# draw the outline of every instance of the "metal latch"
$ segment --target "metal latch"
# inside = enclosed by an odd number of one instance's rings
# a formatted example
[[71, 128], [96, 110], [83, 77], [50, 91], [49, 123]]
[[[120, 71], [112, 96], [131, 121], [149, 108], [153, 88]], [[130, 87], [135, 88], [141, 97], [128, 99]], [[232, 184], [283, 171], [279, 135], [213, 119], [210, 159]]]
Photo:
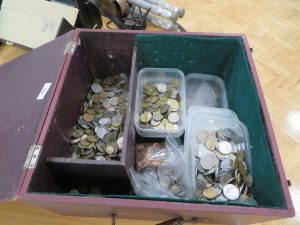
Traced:
[[155, 225], [182, 225], [186, 223], [193, 224], [207, 222], [211, 222], [210, 219], [206, 218], [196, 218], [186, 219], [179, 217], [178, 218], [174, 218], [157, 224]]
[[41, 145], [32, 145], [29, 150], [26, 160], [24, 164], [23, 169], [34, 169], [38, 158], [42, 147]]
[[79, 42], [75, 41], [69, 41], [66, 46], [64, 51], [64, 55], [71, 54], [69, 55], [73, 55], [77, 46], [77, 43]]

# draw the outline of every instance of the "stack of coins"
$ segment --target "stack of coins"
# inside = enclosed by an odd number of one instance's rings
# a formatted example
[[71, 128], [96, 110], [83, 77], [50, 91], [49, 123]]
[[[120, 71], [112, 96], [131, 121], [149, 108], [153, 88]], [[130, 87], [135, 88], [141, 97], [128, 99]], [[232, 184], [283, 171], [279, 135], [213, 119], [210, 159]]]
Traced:
[[126, 74], [122, 73], [121, 74], [107, 77], [103, 80], [97, 79], [92, 83], [85, 102], [83, 103], [82, 114], [78, 119], [78, 123], [75, 127], [70, 140], [70, 146], [71, 158], [76, 159], [114, 160], [120, 160], [123, 142], [124, 126], [127, 108], [127, 101], [129, 86], [129, 80]]
[[143, 95], [141, 103], [139, 122], [140, 127], [144, 129], [174, 130], [176, 130], [180, 127], [180, 123], [181, 97], [179, 91], [178, 92], [179, 80], [174, 78], [170, 83], [149, 83], [144, 85], [143, 90]]
[[214, 200], [223, 202], [233, 200], [239, 201], [246, 203], [255, 202], [250, 191], [253, 181], [252, 176], [250, 175], [245, 162], [244, 151], [242, 142], [243, 138], [238, 135], [235, 131], [230, 128], [222, 129], [210, 133], [205, 130], [199, 130], [196, 134], [197, 142], [194, 147], [196, 177], [195, 196], [197, 199]]

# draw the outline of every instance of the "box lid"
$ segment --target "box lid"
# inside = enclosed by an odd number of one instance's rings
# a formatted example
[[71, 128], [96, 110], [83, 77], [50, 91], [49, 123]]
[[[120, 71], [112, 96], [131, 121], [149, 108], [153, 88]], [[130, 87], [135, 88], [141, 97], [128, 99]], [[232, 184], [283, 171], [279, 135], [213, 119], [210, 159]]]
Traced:
[[72, 41], [73, 30], [55, 40], [20, 57], [10, 62], [0, 66], [0, 127], [1, 125], [0, 139], [0, 200], [9, 200], [16, 199], [23, 179], [28, 167], [24, 165], [31, 146], [35, 145], [39, 134], [58, 81], [67, 56], [64, 51], [68, 42]]

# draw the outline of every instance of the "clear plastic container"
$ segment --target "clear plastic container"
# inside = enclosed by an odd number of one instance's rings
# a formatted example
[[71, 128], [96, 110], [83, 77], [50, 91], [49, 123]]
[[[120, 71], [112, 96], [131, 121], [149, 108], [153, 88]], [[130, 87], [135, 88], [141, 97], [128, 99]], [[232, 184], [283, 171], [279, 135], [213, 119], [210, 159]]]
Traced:
[[[172, 134], [173, 137], [180, 137], [184, 133], [185, 127], [186, 118], [185, 85], [185, 78], [183, 72], [177, 69], [167, 68], [144, 68], [138, 72], [137, 85], [138, 85], [137, 89], [134, 119], [134, 125], [138, 134], [144, 137], [150, 137], [165, 138], [168, 134]], [[141, 105], [143, 96], [144, 98], [143, 88], [145, 84], [163, 83], [169, 85], [173, 79], [179, 79], [179, 84], [177, 90], [179, 92], [181, 100], [179, 104], [178, 114], [179, 113], [178, 129], [174, 130], [165, 130], [149, 128], [141, 128], [139, 119], [142, 108]]]
[[191, 73], [186, 76], [186, 94], [187, 110], [192, 106], [216, 107], [217, 108], [228, 108], [228, 104], [226, 92], [225, 85], [223, 80], [217, 76], [197, 73]]
[[215, 117], [219, 118], [219, 117], [223, 118], [234, 119], [239, 120], [239, 119], [235, 112], [231, 110], [223, 108], [223, 109], [218, 108], [204, 107], [195, 106], [191, 106], [188, 110], [187, 114], [187, 118], [192, 117], [194, 117], [196, 113], [198, 117]]
[[[225, 128], [231, 128], [237, 134], [242, 138], [240, 142], [245, 157], [245, 161], [249, 174], [253, 174], [252, 173], [251, 152], [249, 140], [249, 134], [246, 126], [236, 118], [234, 118], [234, 112], [230, 113], [231, 110], [223, 109], [218, 109], [199, 107], [192, 107], [189, 111], [187, 119], [185, 135], [184, 151], [185, 155], [190, 162], [191, 167], [192, 177], [195, 178], [196, 174], [195, 156], [194, 151], [194, 147], [197, 141], [196, 133], [200, 130], [205, 130], [211, 133], [211, 132]], [[192, 186], [195, 187], [196, 183], [195, 179], [192, 179]]]

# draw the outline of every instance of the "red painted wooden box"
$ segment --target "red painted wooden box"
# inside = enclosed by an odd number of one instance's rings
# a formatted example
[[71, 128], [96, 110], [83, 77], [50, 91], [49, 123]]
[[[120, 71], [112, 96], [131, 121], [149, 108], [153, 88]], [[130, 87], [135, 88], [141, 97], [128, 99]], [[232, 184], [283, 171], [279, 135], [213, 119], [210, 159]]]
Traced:
[[[135, 31], [100, 31], [79, 29], [71, 32], [0, 67], [0, 139], [0, 199], [8, 201], [19, 199], [65, 215], [90, 216], [107, 216], [113, 213], [119, 218], [148, 219], [165, 220], [176, 217], [197, 218], [208, 223], [245, 224], [289, 217], [295, 215], [274, 134], [261, 87], [245, 35], [198, 33], [159, 33]], [[135, 155], [134, 145], [139, 138], [133, 126], [133, 111], [135, 103], [137, 71], [144, 67], [172, 67], [180, 69], [186, 74], [192, 72], [217, 74], [224, 77], [226, 85], [231, 86], [236, 83], [236, 88], [227, 89], [229, 106], [248, 127], [252, 148], [253, 174], [255, 184], [254, 195], [258, 203], [257, 207], [229, 204], [210, 204], [202, 202], [143, 198], [129, 195], [128, 190], [130, 186], [128, 169], [134, 165]], [[124, 72], [130, 75], [130, 87], [125, 131], [124, 148], [120, 162], [108, 162], [65, 159], [68, 149], [68, 138], [80, 112], [80, 108], [94, 76], [102, 78], [109, 74], [114, 74]], [[106, 185], [108, 189], [116, 187], [113, 192], [108, 191], [100, 195], [69, 195], [70, 184], [75, 182], [79, 184]], [[250, 105], [239, 103], [240, 97], [249, 102], [258, 100]], [[256, 131], [251, 122], [254, 117], [260, 130]], [[264, 167], [271, 174], [265, 174], [259, 170]], [[46, 162], [51, 156], [54, 160]], [[158, 50], [164, 54], [156, 54]], [[277, 194], [272, 196], [269, 192]], [[59, 171], [54, 171], [53, 166]]]

